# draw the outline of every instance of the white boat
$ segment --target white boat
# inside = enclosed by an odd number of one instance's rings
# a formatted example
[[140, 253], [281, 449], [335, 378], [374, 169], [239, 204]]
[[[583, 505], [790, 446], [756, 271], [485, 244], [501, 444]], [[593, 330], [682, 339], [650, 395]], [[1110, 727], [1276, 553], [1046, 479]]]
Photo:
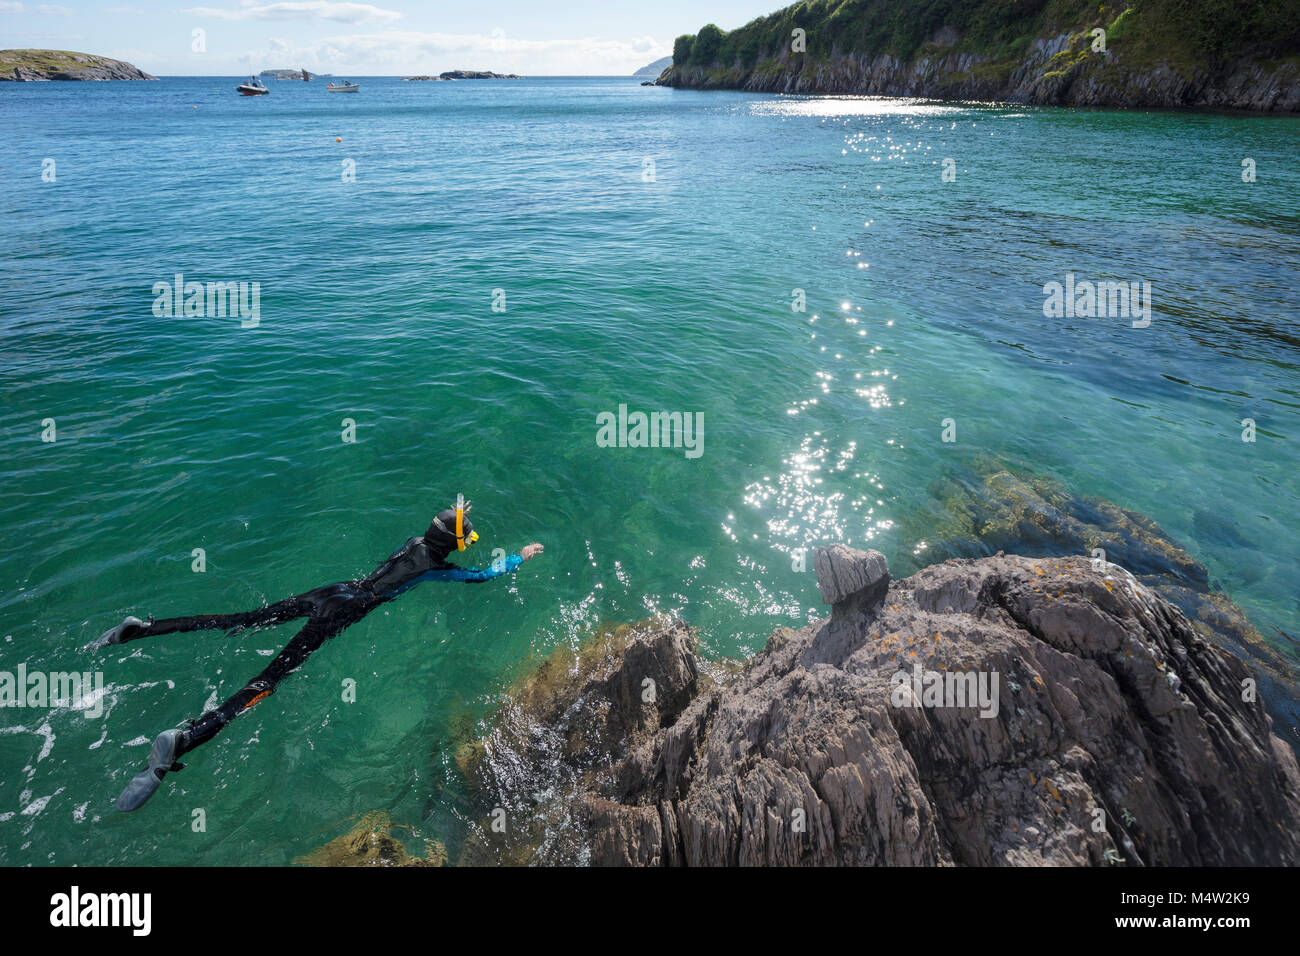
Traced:
[[351, 83], [344, 81], [340, 84], [328, 83], [326, 89], [330, 92], [341, 92], [354, 93], [359, 90], [359, 84]]

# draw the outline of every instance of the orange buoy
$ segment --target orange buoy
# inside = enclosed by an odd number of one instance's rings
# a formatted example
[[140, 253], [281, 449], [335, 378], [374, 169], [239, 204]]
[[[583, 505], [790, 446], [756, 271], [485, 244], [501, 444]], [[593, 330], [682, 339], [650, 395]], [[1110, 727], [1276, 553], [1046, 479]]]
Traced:
[[336, 142], [340, 142], [341, 144], [341, 137], [336, 137]]

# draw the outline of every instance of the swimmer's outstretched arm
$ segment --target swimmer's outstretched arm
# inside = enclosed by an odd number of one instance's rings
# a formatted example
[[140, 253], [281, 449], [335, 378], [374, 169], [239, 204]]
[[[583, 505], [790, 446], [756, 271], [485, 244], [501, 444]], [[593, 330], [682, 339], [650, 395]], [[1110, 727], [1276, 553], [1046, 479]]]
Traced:
[[495, 562], [486, 569], [457, 567], [434, 569], [422, 575], [422, 580], [447, 581], [470, 583], [481, 583], [514, 571], [524, 562], [543, 552], [544, 548], [539, 542], [525, 546], [520, 553], [506, 556], [499, 566]]

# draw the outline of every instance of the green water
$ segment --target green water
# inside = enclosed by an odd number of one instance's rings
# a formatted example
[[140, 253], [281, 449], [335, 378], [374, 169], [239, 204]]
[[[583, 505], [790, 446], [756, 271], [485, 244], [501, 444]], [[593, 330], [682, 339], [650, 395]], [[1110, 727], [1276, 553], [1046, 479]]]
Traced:
[[[814, 576], [791, 567], [794, 548], [832, 540], [879, 548], [903, 571], [940, 516], [925, 489], [944, 468], [984, 451], [1005, 455], [1151, 516], [1201, 560], [1278, 646], [1294, 654], [1300, 545], [1300, 340], [1295, 278], [1300, 272], [1300, 126], [1297, 119], [937, 105], [906, 101], [793, 98], [641, 88], [634, 80], [557, 79], [486, 85], [365, 80], [358, 97], [329, 97], [283, 83], [268, 98], [237, 99], [228, 81], [202, 77], [149, 84], [17, 84], [0, 92], [5, 256], [0, 287], [0, 671], [102, 669], [104, 714], [93, 719], [70, 707], [0, 709], [0, 864], [286, 864], [377, 808], [455, 853], [471, 813], [451, 753], [533, 658], [597, 625], [675, 610], [699, 628], [706, 655], [752, 654], [772, 630], [820, 612]], [[370, 570], [460, 492], [473, 498], [478, 563], [537, 539], [547, 551], [509, 579], [481, 586], [423, 584], [332, 640], [272, 695], [200, 750], [140, 813], [123, 817], [111, 805], [159, 732], [238, 691], [294, 633], [294, 624], [235, 636], [203, 633], [140, 641], [92, 660], [78, 648], [124, 616], [237, 611]], [[1151, 282], [1151, 327], [1113, 318], [1045, 318], [1042, 286], [1078, 277]], [[261, 319], [155, 317], [153, 286], [180, 272], [189, 280], [259, 282]], [[703, 414], [703, 450], [598, 447], [595, 416], [618, 408]], [[1241, 182], [1242, 158], [1256, 160], [1258, 181]], [[1257, 441], [1240, 441], [1246, 417], [1257, 421]], [[807, 312], [791, 311], [792, 290], [805, 290]], [[956, 421], [957, 441], [942, 442], [943, 419]], [[205, 549], [206, 571], [192, 571], [192, 549]]]

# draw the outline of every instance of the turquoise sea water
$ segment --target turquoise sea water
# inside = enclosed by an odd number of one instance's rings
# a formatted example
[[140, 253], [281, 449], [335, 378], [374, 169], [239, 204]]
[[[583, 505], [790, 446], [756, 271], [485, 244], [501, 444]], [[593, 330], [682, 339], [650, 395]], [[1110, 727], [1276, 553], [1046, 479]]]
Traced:
[[[1151, 516], [1195, 554], [1279, 647], [1293, 654], [1300, 627], [1300, 296], [1300, 119], [953, 105], [881, 99], [804, 98], [643, 88], [630, 78], [427, 84], [363, 78], [359, 95], [326, 95], [321, 84], [274, 83], [269, 97], [237, 98], [234, 79], [174, 78], [151, 84], [5, 84], [0, 90], [0, 212], [5, 243], [0, 293], [0, 670], [103, 670], [102, 717], [70, 709], [0, 709], [0, 864], [283, 864], [339, 834], [357, 814], [383, 808], [412, 835], [458, 846], [468, 808], [450, 753], [530, 659], [594, 626], [674, 609], [699, 627], [706, 655], [752, 654], [776, 625], [800, 623], [819, 607], [813, 574], [792, 569], [791, 550], [830, 539], [877, 547], [905, 571], [937, 515], [925, 488], [945, 467], [983, 451], [1005, 455]], [[239, 610], [367, 572], [462, 490], [473, 499], [479, 562], [539, 539], [546, 555], [487, 587], [424, 584], [345, 632], [188, 762], [141, 813], [123, 817], [110, 806], [157, 734], [239, 690], [294, 633], [294, 624], [230, 637], [208, 632], [142, 641], [92, 660], [78, 648], [129, 613], [157, 616]], [[1067, 277], [1151, 282], [1152, 320], [1044, 317], [1042, 286]], [[598, 447], [596, 415], [619, 408], [703, 414], [703, 450]], [[155, 316], [153, 285], [185, 280], [259, 282], [260, 319]], [[1242, 418], [1256, 420], [1257, 442], [1241, 442]], [[206, 549], [206, 572], [192, 572], [192, 549]], [[1258, 181], [1242, 182], [1242, 159], [1255, 160]], [[942, 182], [943, 158], [955, 160], [956, 182]]]

